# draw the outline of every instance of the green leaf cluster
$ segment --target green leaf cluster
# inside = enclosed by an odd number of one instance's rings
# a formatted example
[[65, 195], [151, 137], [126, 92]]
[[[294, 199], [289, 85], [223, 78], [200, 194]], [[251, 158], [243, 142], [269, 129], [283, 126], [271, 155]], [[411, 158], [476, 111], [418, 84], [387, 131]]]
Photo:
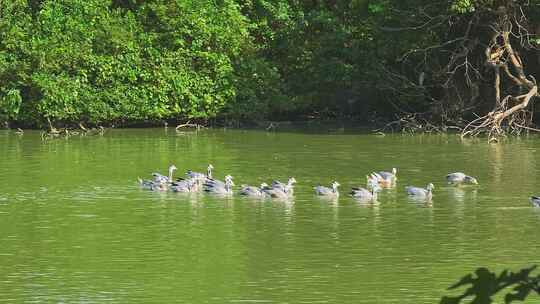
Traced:
[[234, 63], [249, 42], [248, 25], [236, 2], [230, 0], [216, 1], [205, 0], [189, 1], [79, 0], [15, 1], [0, 1], [0, 113], [4, 118], [41, 123], [48, 118], [54, 121], [86, 121], [92, 123], [165, 119], [181, 117], [207, 118], [215, 115], [236, 96]]
[[[520, 4], [532, 25], [540, 20], [539, 0], [336, 0], [330, 1], [266, 0], [0, 0], [0, 120], [11, 120], [38, 127], [48, 121], [85, 122], [93, 124], [222, 117], [238, 120], [283, 119], [314, 117], [356, 117], [371, 119], [375, 116], [393, 117], [397, 110], [415, 112], [429, 111], [433, 101], [428, 95], [441, 99], [441, 93], [421, 91], [439, 87], [434, 71], [441, 70], [450, 55], [446, 42], [462, 36], [471, 17], [494, 18], [499, 7]], [[538, 31], [531, 28], [527, 37], [531, 51], [538, 46]], [[469, 34], [479, 36], [483, 31], [476, 29]], [[483, 37], [475, 37], [471, 41], [482, 41]]]

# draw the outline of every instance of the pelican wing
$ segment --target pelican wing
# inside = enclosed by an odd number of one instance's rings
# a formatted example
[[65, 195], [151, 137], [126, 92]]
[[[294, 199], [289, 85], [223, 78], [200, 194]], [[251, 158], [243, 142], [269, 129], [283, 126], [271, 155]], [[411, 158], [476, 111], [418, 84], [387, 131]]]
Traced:
[[428, 192], [427, 190], [422, 188], [410, 186], [405, 187], [405, 188], [408, 194], [408, 195], [415, 196], [427, 196]]
[[319, 186], [314, 187], [314, 189], [317, 195], [325, 196], [329, 195], [333, 195], [335, 194], [333, 190], [333, 189], [323, 186], [319, 185]]
[[450, 183], [458, 183], [463, 182], [466, 176], [464, 173], [460, 172], [453, 172], [455, 173], [450, 173], [447, 175], [446, 176], [446, 180]]

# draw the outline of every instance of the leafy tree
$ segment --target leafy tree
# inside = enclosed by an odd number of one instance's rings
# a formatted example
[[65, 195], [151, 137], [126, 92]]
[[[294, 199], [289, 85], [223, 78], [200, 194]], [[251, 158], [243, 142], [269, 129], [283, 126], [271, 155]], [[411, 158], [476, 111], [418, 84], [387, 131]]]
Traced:
[[136, 120], [149, 120], [186, 117], [206, 118], [217, 114], [224, 105], [235, 98], [236, 93], [233, 63], [249, 40], [246, 20], [234, 1], [174, 1], [116, 2], [97, 0], [64, 0], [60, 1], [42, 1], [39, 5], [22, 1], [1, 3], [2, 18], [0, 28], [2, 39], [0, 47], [0, 83], [1, 91], [2, 113], [6, 118], [42, 123], [48, 119], [55, 121], [85, 121], [93, 123]]
[[[537, 0], [335, 0], [331, 1], [269, 0], [87, 0], [15, 0], [0, 2], [0, 119], [29, 124], [88, 122], [94, 124], [221, 117], [238, 120], [315, 118], [336, 117], [389, 120], [410, 113], [436, 124], [450, 124], [462, 127], [481, 113], [495, 112], [497, 117], [473, 124], [473, 135], [484, 122], [498, 133], [505, 128], [520, 131], [519, 125], [530, 126], [533, 118], [528, 106], [539, 95], [533, 91], [538, 66], [540, 6]], [[504, 44], [516, 52], [505, 51], [497, 58], [498, 51]], [[524, 105], [516, 109], [516, 97]], [[487, 59], [486, 54], [494, 55], [497, 60]], [[524, 101], [525, 91], [532, 92]]]

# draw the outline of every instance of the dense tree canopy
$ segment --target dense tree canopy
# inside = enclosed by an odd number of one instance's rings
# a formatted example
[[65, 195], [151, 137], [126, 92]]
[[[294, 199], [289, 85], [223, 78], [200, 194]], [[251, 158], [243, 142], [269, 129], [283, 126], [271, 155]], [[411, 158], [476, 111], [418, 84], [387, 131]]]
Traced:
[[73, 121], [82, 120], [96, 123], [110, 121], [155, 119], [177, 117], [206, 117], [215, 115], [227, 102], [231, 102], [236, 96], [234, 59], [238, 58], [249, 38], [247, 21], [234, 1], [221, 1], [220, 6], [211, 1], [113, 1], [91, 0], [35, 1], [2, 1], [0, 5], [0, 78], [2, 113], [12, 119], [38, 121], [46, 119]]
[[[41, 127], [47, 122], [82, 122], [96, 124], [220, 117], [244, 120], [322, 117], [351, 117], [364, 119], [390, 119], [401, 113], [420, 113], [434, 121], [458, 123], [472, 117], [478, 111], [489, 111], [494, 104], [493, 72], [485, 68], [485, 51], [492, 38], [493, 27], [502, 24], [501, 18], [520, 18], [507, 23], [513, 26], [510, 39], [523, 62], [524, 75], [535, 75], [539, 64], [540, 0], [336, 0], [330, 1], [266, 0], [12, 0], [0, 2], [0, 119]], [[517, 86], [507, 85], [498, 94], [513, 94]]]

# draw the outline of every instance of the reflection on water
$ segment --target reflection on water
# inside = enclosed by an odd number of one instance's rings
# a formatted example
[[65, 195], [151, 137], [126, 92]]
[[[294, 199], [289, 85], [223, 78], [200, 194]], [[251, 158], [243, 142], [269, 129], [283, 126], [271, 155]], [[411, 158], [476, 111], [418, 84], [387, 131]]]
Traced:
[[[336, 135], [297, 132], [283, 133], [219, 130], [177, 134], [172, 130], [112, 130], [105, 136], [42, 141], [38, 133], [28, 132], [21, 136], [0, 132], [0, 286], [0, 299], [7, 302], [168, 303], [174, 302], [197, 303], [265, 302], [272, 303], [435, 303], [455, 280], [482, 265], [494, 270], [515, 269], [538, 262], [536, 255], [540, 246], [540, 208], [532, 208], [527, 196], [538, 192], [538, 150], [540, 140], [532, 139], [496, 144], [462, 142], [452, 136], [391, 136], [381, 137], [343, 133]], [[214, 165], [216, 176], [233, 175], [237, 183], [256, 184], [295, 177], [298, 181], [293, 201], [259, 200], [237, 196], [223, 197], [194, 193], [172, 193], [143, 191], [137, 187], [136, 179], [176, 164], [179, 176], [188, 169], [200, 171], [210, 162]], [[377, 201], [358, 201], [346, 195], [352, 187], [365, 185], [367, 173], [398, 167], [397, 187], [382, 190]], [[340, 181], [342, 194], [336, 201], [314, 196], [313, 186], [331, 180]], [[461, 170], [480, 179], [479, 186], [452, 186], [445, 184], [445, 174]], [[431, 201], [409, 199], [404, 185], [425, 185], [431, 181], [436, 187]]]

